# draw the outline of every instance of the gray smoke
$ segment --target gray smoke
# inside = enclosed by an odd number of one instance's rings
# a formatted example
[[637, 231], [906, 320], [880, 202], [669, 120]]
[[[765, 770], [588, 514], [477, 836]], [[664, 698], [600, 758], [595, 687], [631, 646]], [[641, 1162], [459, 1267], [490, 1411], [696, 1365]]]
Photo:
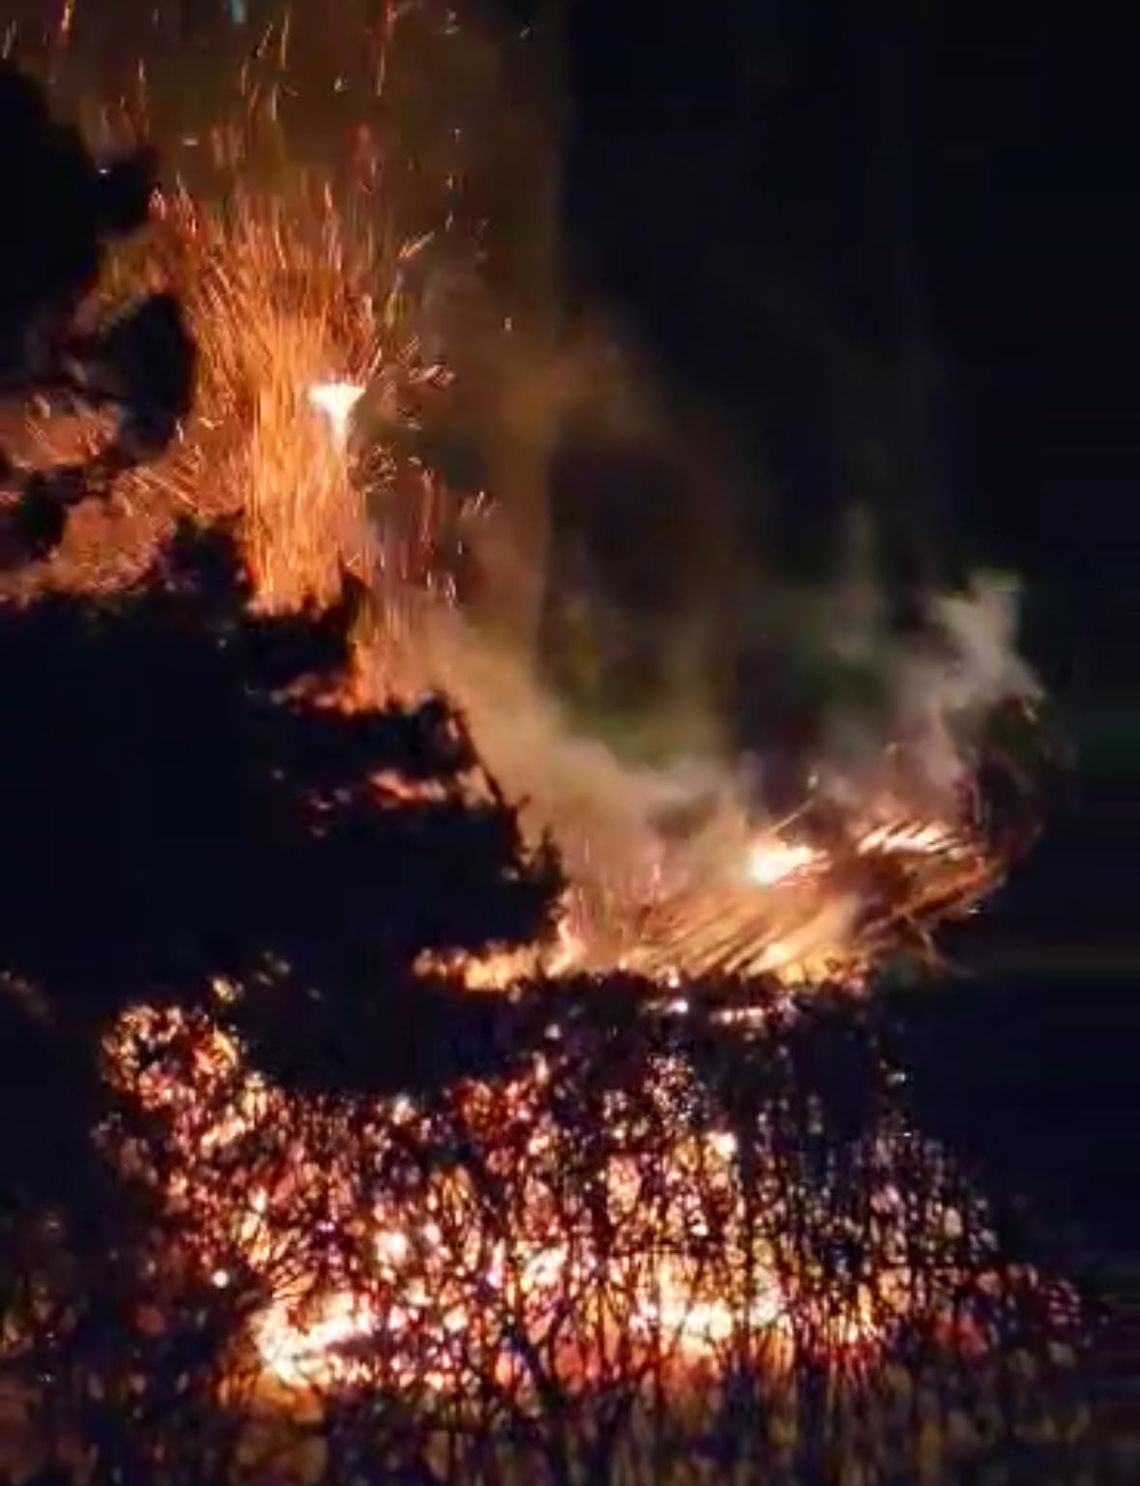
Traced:
[[871, 713], [838, 707], [829, 717], [820, 775], [823, 787], [840, 799], [851, 799], [885, 783], [905, 788], [915, 803], [948, 810], [971, 771], [977, 745], [993, 710], [1008, 701], [1033, 701], [1041, 696], [1041, 685], [1017, 647], [1020, 585], [1012, 575], [983, 571], [973, 574], [963, 589], [931, 594], [923, 605], [922, 622], [914, 632], [891, 631], [881, 597], [865, 585], [854, 599], [849, 586], [838, 594], [837, 610], [844, 623], [833, 632], [832, 646], [839, 661], [865, 664], [878, 681], [879, 706]]

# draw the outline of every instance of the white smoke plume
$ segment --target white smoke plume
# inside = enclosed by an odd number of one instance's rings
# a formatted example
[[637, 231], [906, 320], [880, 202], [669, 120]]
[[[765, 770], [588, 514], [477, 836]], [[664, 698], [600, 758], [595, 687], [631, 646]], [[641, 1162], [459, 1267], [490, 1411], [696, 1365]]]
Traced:
[[1036, 701], [1042, 694], [1040, 683], [1018, 648], [1020, 584], [1012, 575], [983, 571], [973, 574], [963, 590], [931, 594], [923, 604], [922, 623], [916, 633], [892, 633], [880, 597], [863, 588], [853, 604], [850, 590], [840, 605], [844, 626], [833, 635], [833, 648], [839, 659], [863, 663], [876, 673], [881, 685], [882, 707], [874, 718], [839, 708], [828, 720], [828, 739], [820, 772], [822, 786], [837, 798], [848, 799], [892, 774], [930, 805], [948, 807], [972, 773], [976, 747], [988, 719], [1002, 703]]

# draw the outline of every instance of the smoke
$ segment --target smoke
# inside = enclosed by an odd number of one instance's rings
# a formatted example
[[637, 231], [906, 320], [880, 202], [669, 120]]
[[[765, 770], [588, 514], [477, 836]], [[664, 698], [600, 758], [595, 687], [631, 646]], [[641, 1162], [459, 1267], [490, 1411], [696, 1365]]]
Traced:
[[[486, 765], [520, 807], [523, 824], [533, 839], [551, 830], [564, 857], [568, 873], [603, 918], [606, 897], [635, 901], [645, 898], [660, 864], [661, 829], [676, 814], [697, 808], [705, 816], [730, 794], [730, 782], [716, 757], [675, 757], [666, 766], [652, 767], [623, 760], [604, 740], [576, 727], [551, 689], [543, 684], [516, 649], [491, 644], [461, 611], [429, 603], [409, 627], [405, 675], [396, 667], [394, 682], [407, 691], [430, 686], [443, 690], [464, 714]], [[393, 672], [390, 653], [381, 662], [389, 676]]]
[[[556, 51], [537, 33], [514, 38], [432, 2], [407, 8], [384, 60], [383, 104], [366, 114], [385, 168], [374, 182], [395, 237], [426, 245], [400, 261], [398, 290], [414, 322], [421, 360], [446, 363], [455, 376], [438, 426], [419, 408], [425, 465], [443, 450], [487, 496], [491, 513], [468, 534], [473, 575], [463, 617], [431, 610], [414, 659], [415, 689], [441, 683], [469, 714], [479, 743], [510, 794], [528, 797], [532, 819], [641, 870], [660, 821], [731, 804], [758, 811], [788, 807], [812, 777], [832, 797], [855, 804], [887, 783], [949, 808], [990, 709], [1006, 697], [1034, 697], [1037, 684], [1016, 651], [1017, 584], [983, 573], [958, 592], [919, 595], [917, 623], [900, 626], [870, 521], [847, 528], [832, 488], [815, 509], [796, 484], [800, 446], [859, 449], [834, 461], [832, 487], [852, 489], [887, 522], [906, 501], [908, 460], [890, 445], [910, 438], [892, 400], [894, 377], [848, 345], [808, 286], [754, 254], [718, 255], [725, 286], [702, 288], [701, 341], [724, 346], [734, 407], [710, 407], [609, 309], [570, 307], [558, 188], [565, 147]], [[331, 154], [351, 172], [347, 103], [369, 95], [377, 65], [347, 23], [333, 51], [346, 94], [327, 88], [320, 60], [295, 29], [260, 52], [263, 86], [241, 92], [242, 120], [269, 99], [290, 160]], [[150, 84], [154, 121], [181, 115], [174, 77]], [[822, 556], [814, 575], [790, 578], [789, 553], [804, 537]], [[776, 450], [772, 427], [798, 427], [792, 458]], [[794, 540], [782, 539], [782, 516], [803, 506]], [[168, 122], [161, 142], [183, 137]]]
[[[537, 444], [530, 475], [545, 482], [532, 499], [548, 503], [549, 540], [541, 550], [520, 551], [511, 519], [487, 523], [499, 550], [487, 563], [488, 538], [474, 534], [475, 563], [484, 566], [483, 602], [435, 637], [434, 673], [468, 713], [478, 742], [509, 792], [527, 798], [532, 823], [554, 826], [573, 875], [588, 876], [589, 861], [572, 861], [577, 851], [642, 874], [655, 853], [663, 822], [729, 811], [769, 817], [795, 807], [812, 789], [859, 815], [885, 795], [904, 807], [956, 820], [990, 715], [1006, 701], [1034, 701], [1041, 688], [1017, 646], [1020, 586], [1013, 576], [979, 570], [957, 588], [910, 589], [906, 613], [866, 506], [828, 536], [837, 560], [813, 577], [788, 577], [779, 548], [757, 553], [742, 530], [740, 489], [750, 485], [726, 433], [664, 388], [647, 361], [595, 316], [583, 332], [552, 347], [546, 367], [530, 366], [523, 408]], [[538, 635], [538, 657], [505, 626], [486, 623], [500, 601], [499, 580], [509, 563], [542, 565], [544, 616]], [[794, 498], [753, 473], [752, 483], [770, 503]]]
[[937, 788], [949, 788], [960, 782], [963, 769], [963, 750], [976, 740], [982, 726], [994, 709], [1008, 700], [1030, 701], [1040, 697], [1040, 687], [1029, 666], [1016, 650], [1019, 588], [1017, 580], [1004, 574], [978, 573], [965, 592], [935, 596], [930, 605], [931, 642], [900, 657], [896, 690], [899, 731], [906, 737], [918, 735], [918, 754], [929, 781]]
[[874, 674], [876, 703], [873, 708], [834, 707], [828, 715], [819, 773], [821, 786], [835, 798], [849, 800], [876, 787], [903, 788], [914, 801], [952, 815], [975, 768], [979, 743], [995, 710], [1008, 702], [1033, 702], [1041, 696], [1041, 685], [1017, 647], [1020, 585], [1012, 575], [980, 570], [961, 589], [924, 595], [917, 625], [891, 626], [881, 595], [866, 592], [857, 618], [849, 601], [839, 605], [846, 624], [831, 637], [838, 665], [861, 664]]

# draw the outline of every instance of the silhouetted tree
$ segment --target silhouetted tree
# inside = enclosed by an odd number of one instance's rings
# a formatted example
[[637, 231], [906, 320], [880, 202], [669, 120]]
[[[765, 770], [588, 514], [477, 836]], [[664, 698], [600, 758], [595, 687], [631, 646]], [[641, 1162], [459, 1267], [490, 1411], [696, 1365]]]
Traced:
[[[910, 1128], [864, 1010], [847, 1001], [751, 993], [742, 1031], [738, 986], [690, 986], [695, 1011], [671, 1023], [654, 988], [626, 979], [532, 988], [522, 1003], [464, 998], [414, 973], [421, 955], [528, 941], [548, 924], [561, 882], [552, 849], [527, 850], [513, 812], [444, 699], [407, 709], [348, 705], [343, 684], [361, 594], [346, 578], [338, 605], [282, 618], [258, 614], [232, 532], [183, 526], [134, 588], [100, 597], [58, 593], [0, 610], [0, 833], [10, 862], [0, 900], [0, 1402], [41, 1480], [176, 1485], [248, 1480], [585, 1483], [741, 1479], [804, 1483], [967, 1481], [997, 1461], [1013, 1480], [1078, 1479], [1085, 1460], [1066, 1376], [1074, 1327], [1067, 1293], [1005, 1263], [987, 1213], [942, 1151]], [[88, 361], [123, 372], [108, 395], [125, 409], [109, 461], [29, 477], [19, 507], [25, 556], [54, 545], [68, 504], [165, 440], [190, 387], [186, 360], [142, 374], [185, 345], [176, 303], [158, 300], [103, 336]], [[366, 1317], [316, 1358], [309, 1413], [265, 1411], [266, 1378], [304, 1369], [303, 1328], [348, 1292]], [[84, 286], [97, 265], [99, 232], [83, 212], [55, 223], [67, 272], [51, 288]], [[29, 136], [66, 155], [82, 202], [89, 165], [20, 83], [8, 98]], [[45, 287], [26, 277], [8, 318], [15, 324]]]
[[397, 993], [419, 953], [527, 940], [543, 925], [558, 878], [550, 853], [527, 854], [513, 813], [482, 769], [461, 722], [438, 700], [412, 710], [339, 710], [327, 694], [347, 660], [355, 594], [334, 610], [275, 620], [248, 613], [249, 588], [229, 535], [184, 529], [137, 589], [102, 599], [56, 595], [24, 608], [0, 608], [0, 677], [5, 755], [0, 781], [0, 825], [12, 865], [0, 907], [0, 970], [38, 1000], [43, 1018], [65, 1036], [91, 1037], [120, 1008], [137, 1000], [201, 998], [215, 976], [266, 986], [298, 1008], [336, 1002], [319, 1020], [379, 1035], [385, 1018], [363, 1004]]
[[115, 410], [119, 420], [106, 446], [83, 464], [46, 470], [19, 470], [0, 453], [3, 482], [19, 496], [5, 509], [0, 565], [8, 566], [48, 555], [62, 540], [69, 508], [91, 494], [108, 495], [115, 475], [164, 450], [191, 409], [195, 353], [177, 300], [165, 292], [145, 296], [125, 308], [110, 325], [80, 328], [77, 316], [95, 289], [107, 244], [143, 226], [157, 181], [156, 161], [149, 149], [97, 162], [76, 129], [55, 120], [37, 83], [7, 65], [0, 67], [0, 131], [6, 142], [5, 196], [6, 226], [0, 246], [0, 393], [18, 396], [37, 394]]

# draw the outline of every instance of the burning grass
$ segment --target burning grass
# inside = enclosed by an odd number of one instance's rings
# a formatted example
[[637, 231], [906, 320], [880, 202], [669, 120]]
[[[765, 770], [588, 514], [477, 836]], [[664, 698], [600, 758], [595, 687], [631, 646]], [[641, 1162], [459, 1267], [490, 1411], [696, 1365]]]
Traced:
[[[347, 573], [364, 583], [371, 598], [357, 632], [357, 663], [345, 706], [444, 691], [467, 717], [481, 752], [509, 795], [521, 800], [532, 841], [551, 830], [565, 860], [571, 884], [560, 939], [527, 955], [460, 967], [472, 985], [501, 987], [529, 971], [630, 969], [663, 982], [711, 972], [776, 976], [790, 985], [825, 979], [858, 986], [900, 945], [926, 952], [935, 925], [974, 908], [1003, 875], [1007, 844], [990, 832], [968, 789], [971, 760], [963, 760], [963, 787], [931, 808], [901, 778], [887, 775], [836, 802], [810, 800], [790, 825], [759, 823], [742, 807], [723, 767], [702, 827], [683, 841], [666, 841], [653, 823], [657, 802], [673, 781], [620, 765], [602, 746], [569, 734], [556, 708], [512, 657], [492, 652], [457, 608], [453, 566], [463, 539], [463, 505], [419, 457], [382, 440], [353, 437], [352, 418], [414, 423], [425, 401], [444, 395], [450, 373], [421, 358], [404, 271], [424, 242], [396, 246], [376, 227], [378, 175], [362, 167], [335, 191], [330, 178], [306, 177], [271, 197], [235, 185], [225, 199], [208, 205], [179, 188], [162, 200], [151, 234], [119, 259], [104, 290], [110, 304], [144, 287], [173, 288], [184, 302], [201, 363], [196, 411], [167, 455], [123, 475], [109, 504], [90, 500], [76, 514], [56, 558], [5, 578], [7, 596], [29, 598], [44, 586], [112, 592], [139, 579], [178, 516], [238, 518], [258, 607], [282, 613], [334, 599]], [[81, 459], [105, 436], [100, 418], [81, 414], [64, 422], [34, 410], [24, 433], [24, 456], [37, 466]]]
[[[509, 1052], [499, 1073], [384, 1098], [294, 1091], [254, 1068], [225, 1001], [206, 1011], [136, 1004], [101, 1029], [111, 1110], [98, 1126], [107, 1171], [140, 1201], [132, 1243], [107, 1256], [120, 1307], [118, 1352], [93, 1362], [82, 1347], [66, 1281], [55, 1314], [35, 1286], [11, 1333], [41, 1371], [80, 1357], [59, 1417], [82, 1436], [91, 1378], [136, 1427], [126, 1452], [172, 1471], [167, 1415], [209, 1424], [212, 1457], [190, 1451], [184, 1476], [277, 1469], [250, 1465], [252, 1411], [315, 1408], [323, 1469], [334, 1479], [416, 1468], [429, 1480], [741, 1479], [761, 1459], [772, 1480], [886, 1481], [908, 1471], [934, 1479], [1010, 1439], [1080, 1438], [1080, 1418], [1028, 1384], [1061, 1372], [1077, 1325], [1072, 1294], [1004, 1261], [991, 1213], [942, 1149], [913, 1132], [881, 1066], [805, 1082], [797, 1049], [816, 1015], [788, 989], [823, 984], [857, 989], [901, 946], [927, 948], [935, 925], [976, 905], [1003, 875], [1010, 838], [993, 829], [968, 787], [932, 812], [892, 777], [843, 801], [814, 799], [789, 823], [759, 822], [725, 789], [685, 840], [668, 840], [652, 823], [661, 784], [567, 734], [555, 710], [507, 659], [487, 652], [456, 606], [446, 535], [456, 502], [422, 462], [353, 438], [353, 413], [376, 403], [391, 422], [448, 381], [445, 368], [423, 365], [401, 301], [401, 261], [365, 226], [363, 178], [346, 207], [321, 185], [266, 200], [240, 191], [222, 208], [171, 195], [152, 233], [107, 292], [158, 282], [183, 295], [203, 366], [198, 409], [167, 456], [124, 476], [111, 507], [80, 513], [53, 563], [12, 577], [6, 596], [31, 599], [43, 585], [123, 593], [148, 569], [155, 545], [180, 514], [238, 516], [255, 607], [281, 615], [336, 596], [349, 572], [370, 594], [351, 680], [320, 704], [343, 722], [377, 700], [443, 687], [467, 716], [476, 743], [508, 796], [528, 796], [532, 835], [551, 831], [569, 868], [570, 888], [552, 939], [502, 956], [422, 956], [417, 971], [542, 1001], [552, 982], [590, 976], [594, 1022], [571, 1014]], [[67, 429], [36, 412], [25, 435], [36, 462], [79, 458], [102, 434], [84, 415]], [[393, 810], [433, 799], [431, 783], [404, 776], [369, 783]], [[646, 1008], [619, 1030], [607, 976], [637, 974]], [[708, 981], [738, 976], [744, 994], [718, 1003]], [[347, 818], [347, 786], [323, 802], [339, 822]]]
[[431, 1458], [439, 1479], [603, 1479], [658, 1480], [684, 1460], [686, 1480], [758, 1450], [768, 1469], [795, 1473], [809, 1460], [858, 1463], [868, 1482], [910, 1460], [949, 1473], [1017, 1436], [1048, 1450], [1060, 1426], [1076, 1451], [1083, 1417], [1065, 1382], [1081, 1327], [1071, 1291], [1003, 1258], [991, 1214], [942, 1149], [910, 1130], [903, 1110], [881, 1100], [881, 1068], [847, 1052], [819, 1064], [814, 1031], [770, 994], [761, 1036], [688, 1020], [677, 1038], [643, 1015], [616, 1040], [595, 995], [567, 1003], [530, 1052], [520, 1045], [500, 1076], [382, 1100], [298, 1098], [251, 1070], [240, 1041], [212, 1017], [138, 1008], [109, 1037], [110, 1076], [129, 1101], [100, 1136], [107, 1154], [158, 1197], [200, 1282], [249, 1318], [214, 1385], [245, 1408], [332, 1421], [373, 1398], [373, 1462]]

